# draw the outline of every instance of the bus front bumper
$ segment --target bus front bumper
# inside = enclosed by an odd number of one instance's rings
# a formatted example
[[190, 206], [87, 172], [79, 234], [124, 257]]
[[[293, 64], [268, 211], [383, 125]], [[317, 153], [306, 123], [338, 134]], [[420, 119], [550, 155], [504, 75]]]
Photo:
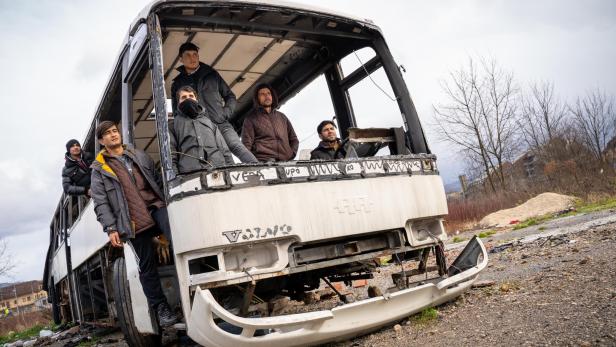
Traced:
[[[226, 310], [215, 300], [210, 291], [197, 288], [187, 326], [190, 338], [205, 346], [230, 346], [234, 347], [249, 346], [265, 346], [269, 347], [313, 345], [329, 341], [349, 338], [375, 330], [389, 323], [405, 318], [426, 308], [442, 304], [455, 298], [468, 289], [488, 263], [487, 251], [479, 239], [475, 238], [468, 243], [474, 243], [482, 256], [481, 262], [478, 258], [470, 261], [473, 263], [463, 271], [433, 283], [427, 283], [381, 296], [343, 305], [329, 310], [262, 318], [247, 318], [239, 317]], [[237, 335], [225, 331], [216, 324], [214, 318], [219, 318], [242, 329], [241, 334]], [[262, 336], [254, 336], [255, 331], [262, 329], [272, 332]]]

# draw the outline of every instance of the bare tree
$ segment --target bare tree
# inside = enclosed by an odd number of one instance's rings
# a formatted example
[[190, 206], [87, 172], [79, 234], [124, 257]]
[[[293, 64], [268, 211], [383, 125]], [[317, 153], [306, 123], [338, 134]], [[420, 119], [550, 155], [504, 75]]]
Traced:
[[487, 142], [488, 154], [497, 162], [497, 170], [495, 170], [500, 182], [501, 186], [505, 188], [504, 162], [511, 159], [517, 149], [516, 132], [516, 126], [515, 122], [517, 115], [518, 101], [517, 103], [518, 91], [514, 84], [513, 74], [504, 70], [498, 66], [494, 60], [488, 61], [482, 60], [484, 77], [480, 84], [475, 83], [475, 87], [481, 104], [481, 112], [484, 119]]
[[436, 125], [440, 132], [441, 139], [454, 144], [469, 161], [478, 161], [484, 176], [492, 190], [496, 191], [497, 182], [505, 188], [505, 177], [503, 171], [503, 163], [512, 155], [515, 142], [515, 121], [517, 104], [516, 100], [517, 90], [514, 85], [513, 75], [498, 67], [495, 61], [488, 61], [482, 60], [479, 69], [471, 57], [468, 66], [457, 71], [450, 73], [450, 80], [440, 83], [449, 101], [434, 107]]
[[12, 259], [12, 255], [8, 251], [7, 241], [4, 239], [0, 239], [0, 277], [6, 276], [10, 276], [13, 269], [14, 269], [15, 265]]
[[530, 88], [530, 93], [524, 96], [521, 102], [522, 106], [518, 123], [524, 141], [529, 148], [535, 150], [541, 150], [545, 144], [549, 143], [560, 134], [566, 114], [566, 105], [558, 100], [554, 93], [554, 84], [551, 82], [543, 82], [539, 84], [535, 83]]
[[571, 113], [580, 138], [599, 161], [605, 161], [603, 153], [607, 143], [614, 135], [614, 130], [616, 116], [614, 107], [615, 105], [614, 96], [609, 96], [604, 92], [596, 89], [588, 93], [583, 99], [578, 98], [573, 106], [568, 107]]

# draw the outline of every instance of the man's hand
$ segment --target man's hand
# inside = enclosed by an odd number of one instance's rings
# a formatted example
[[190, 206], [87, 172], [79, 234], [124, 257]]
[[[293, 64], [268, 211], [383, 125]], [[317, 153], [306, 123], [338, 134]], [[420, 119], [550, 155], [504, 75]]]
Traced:
[[91, 190], [89, 187], [86, 191], [86, 196], [91, 197]]
[[159, 235], [158, 237], [154, 237], [153, 240], [156, 245], [156, 249], [159, 259], [159, 263], [163, 265], [169, 264], [170, 260], [170, 249], [169, 244], [170, 244], [167, 238], [163, 235]]
[[108, 234], [110, 242], [113, 247], [117, 247], [119, 248], [123, 247], [123, 243], [122, 243], [118, 232], [116, 231], [108, 233]]

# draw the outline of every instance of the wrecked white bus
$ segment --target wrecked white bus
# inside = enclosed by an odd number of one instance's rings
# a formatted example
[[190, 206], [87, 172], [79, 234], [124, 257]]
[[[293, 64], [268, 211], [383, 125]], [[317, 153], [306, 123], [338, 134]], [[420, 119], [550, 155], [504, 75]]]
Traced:
[[[84, 150], [94, 152], [100, 149], [93, 132], [99, 122], [109, 120], [120, 123], [124, 142], [146, 151], [160, 165], [172, 233], [173, 253], [171, 264], [160, 264], [159, 271], [168, 302], [183, 312], [184, 322], [174, 326], [205, 346], [283, 346], [312, 345], [362, 334], [458, 296], [469, 287], [488, 261], [482, 242], [473, 239], [457, 260], [448, 267], [442, 243], [447, 237], [442, 223], [447, 210], [444, 188], [405, 83], [379, 28], [373, 22], [307, 6], [271, 1], [212, 1], [160, 0], [147, 5], [131, 25], [83, 144]], [[189, 41], [202, 48], [200, 60], [216, 69], [237, 96], [237, 105], [231, 119], [237, 130], [251, 109], [254, 86], [266, 81], [278, 92], [281, 105], [292, 100], [318, 79], [329, 96], [318, 103], [330, 102], [341, 138], [368, 149], [339, 160], [305, 160], [230, 165], [176, 176], [172, 168], [168, 121], [171, 116], [168, 101], [171, 83], [179, 65], [178, 46]], [[149, 309], [139, 281], [137, 264], [132, 247], [112, 248], [95, 215], [93, 203], [84, 197], [61, 197], [50, 226], [50, 242], [43, 280], [52, 300], [55, 320], [120, 326], [130, 346], [149, 346], [160, 342], [161, 330]], [[373, 278], [376, 257], [390, 256], [399, 263], [417, 264], [417, 268], [393, 275], [392, 286], [360, 300], [350, 300], [339, 292], [340, 305], [331, 309], [276, 316], [254, 308], [281, 295], [298, 298], [326, 284]], [[362, 83], [374, 93], [390, 92], [396, 124], [378, 125], [385, 117], [385, 106], [378, 104], [370, 122], [361, 122], [362, 100], [353, 97], [352, 88]], [[300, 116], [314, 125], [299, 137], [307, 137], [325, 116], [307, 112]], [[410, 284], [409, 277], [431, 271], [434, 275]], [[358, 52], [368, 50], [372, 57], [358, 62]], [[348, 56], [357, 63], [352, 69], [342, 65]], [[372, 78], [381, 73], [380, 86]], [[435, 266], [426, 266], [433, 258]]]

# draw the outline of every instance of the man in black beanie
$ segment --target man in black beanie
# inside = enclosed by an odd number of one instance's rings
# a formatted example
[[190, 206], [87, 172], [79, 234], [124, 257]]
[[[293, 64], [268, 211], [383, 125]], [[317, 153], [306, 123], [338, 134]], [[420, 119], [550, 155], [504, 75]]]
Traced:
[[90, 196], [90, 181], [91, 171], [90, 166], [92, 162], [92, 155], [82, 151], [79, 141], [72, 139], [66, 143], [65, 165], [62, 171], [62, 183], [65, 194], [70, 195], [85, 195]]

